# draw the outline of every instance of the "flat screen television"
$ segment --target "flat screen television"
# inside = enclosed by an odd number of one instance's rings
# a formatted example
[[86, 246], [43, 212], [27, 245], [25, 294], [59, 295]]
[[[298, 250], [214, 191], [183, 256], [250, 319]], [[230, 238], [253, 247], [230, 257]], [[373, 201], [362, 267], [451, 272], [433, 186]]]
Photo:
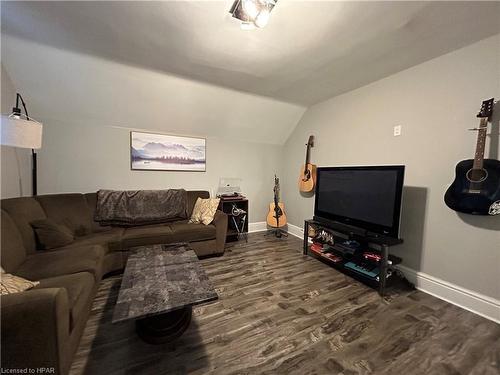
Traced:
[[315, 195], [314, 220], [326, 222], [337, 223], [357, 228], [365, 233], [395, 238], [399, 238], [399, 229], [402, 194], [405, 167], [401, 165], [393, 166], [367, 166], [345, 167], [321, 167], [317, 169], [317, 179]]

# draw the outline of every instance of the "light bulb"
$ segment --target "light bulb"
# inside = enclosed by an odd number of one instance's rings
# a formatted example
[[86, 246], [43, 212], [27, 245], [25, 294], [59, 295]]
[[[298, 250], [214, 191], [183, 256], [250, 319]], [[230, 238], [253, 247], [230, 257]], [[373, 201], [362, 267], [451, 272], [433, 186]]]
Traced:
[[266, 26], [268, 22], [270, 17], [270, 13], [268, 9], [266, 8], [265, 8], [258, 14], [254, 22], [257, 27], [262, 28]]
[[252, 19], [252, 20], [256, 18], [259, 13], [259, 11], [255, 2], [255, 0], [243, 0], [243, 9], [247, 16]]
[[242, 22], [240, 27], [242, 28], [240, 29], [247, 31], [256, 29], [254, 23], [248, 22]]

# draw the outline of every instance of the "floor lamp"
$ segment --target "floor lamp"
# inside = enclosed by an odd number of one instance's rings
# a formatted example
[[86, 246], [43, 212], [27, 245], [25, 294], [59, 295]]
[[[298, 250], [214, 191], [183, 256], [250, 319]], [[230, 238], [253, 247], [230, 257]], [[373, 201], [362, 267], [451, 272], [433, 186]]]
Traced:
[[[1, 128], [0, 141], [1, 145], [23, 148], [27, 148], [32, 150], [32, 194], [37, 196], [37, 158], [36, 149], [41, 149], [42, 137], [42, 123], [39, 122], [29, 117], [25, 103], [21, 95], [17, 92], [16, 97], [16, 104], [10, 115], [1, 115]], [[24, 116], [21, 112], [19, 105], [20, 101], [24, 110]]]

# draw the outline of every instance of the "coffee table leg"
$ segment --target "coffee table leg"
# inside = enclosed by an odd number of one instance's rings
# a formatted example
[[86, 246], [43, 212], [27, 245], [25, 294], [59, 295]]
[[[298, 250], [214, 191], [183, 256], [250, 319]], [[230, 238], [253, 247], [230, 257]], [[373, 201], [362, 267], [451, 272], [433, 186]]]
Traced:
[[148, 343], [153, 344], [161, 344], [170, 342], [181, 336], [188, 329], [192, 316], [192, 307], [189, 306], [167, 313], [136, 320], [136, 330], [139, 337]]

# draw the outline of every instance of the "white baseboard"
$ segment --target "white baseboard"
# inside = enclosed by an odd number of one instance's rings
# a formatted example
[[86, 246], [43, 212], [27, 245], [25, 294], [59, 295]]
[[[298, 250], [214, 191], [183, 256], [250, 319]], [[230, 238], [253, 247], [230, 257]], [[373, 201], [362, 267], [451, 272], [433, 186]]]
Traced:
[[488, 319], [500, 324], [500, 301], [494, 298], [486, 296], [445, 281], [422, 272], [416, 271], [410, 268], [400, 265], [396, 267], [403, 272], [409, 281], [413, 283], [417, 289], [460, 307]]
[[254, 222], [249, 224], [248, 226], [249, 228], [248, 232], [251, 233], [265, 231], [267, 230], [267, 223], [265, 222]]
[[[268, 227], [266, 222], [255, 222], [253, 223], [249, 223], [249, 233], [259, 232], [266, 231], [269, 229], [274, 229], [270, 227], [268, 229]], [[303, 239], [303, 229], [299, 227], [292, 224], [287, 224], [287, 232], [292, 235], [301, 239]]]
[[304, 232], [303, 228], [301, 228], [295, 225], [291, 224], [287, 224], [287, 231], [289, 234], [299, 238], [299, 239], [303, 240]]

